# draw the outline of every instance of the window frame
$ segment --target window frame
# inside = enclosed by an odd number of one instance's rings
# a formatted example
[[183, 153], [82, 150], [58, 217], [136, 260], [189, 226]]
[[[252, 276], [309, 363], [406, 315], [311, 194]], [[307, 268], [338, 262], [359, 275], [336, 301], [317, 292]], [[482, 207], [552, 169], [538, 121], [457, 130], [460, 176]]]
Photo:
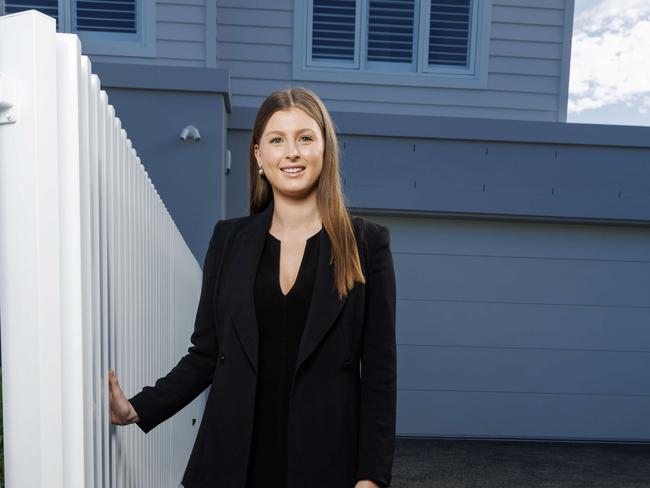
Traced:
[[415, 30], [420, 33], [427, 32], [427, 36], [419, 35], [414, 41], [417, 57], [417, 65], [421, 66], [420, 71], [382, 71], [378, 62], [368, 63], [378, 68], [372, 69], [362, 69], [363, 62], [360, 58], [366, 54], [367, 43], [359, 41], [367, 36], [368, 0], [357, 0], [357, 11], [361, 13], [356, 16], [355, 49], [355, 63], [344, 67], [337, 61], [328, 62], [323, 60], [310, 63], [310, 56], [312, 37], [312, 24], [313, 0], [302, 2], [295, 2], [292, 75], [295, 80], [411, 86], [469, 88], [487, 88], [487, 82], [492, 0], [474, 0], [471, 35], [469, 68], [458, 68], [451, 66], [430, 66], [426, 63], [428, 55], [428, 18], [430, 14], [430, 0], [416, 0], [416, 9], [419, 9], [419, 22]]
[[[136, 0], [137, 34], [126, 34], [111, 32], [87, 31], [72, 30], [73, 9], [72, 4], [77, 0], [58, 0], [58, 21], [59, 27], [58, 32], [76, 34], [81, 41], [82, 53], [88, 55], [105, 55], [147, 57], [156, 57], [156, 39], [155, 35], [156, 25], [156, 1]], [[0, 12], [5, 13], [5, 0], [0, 0]]]

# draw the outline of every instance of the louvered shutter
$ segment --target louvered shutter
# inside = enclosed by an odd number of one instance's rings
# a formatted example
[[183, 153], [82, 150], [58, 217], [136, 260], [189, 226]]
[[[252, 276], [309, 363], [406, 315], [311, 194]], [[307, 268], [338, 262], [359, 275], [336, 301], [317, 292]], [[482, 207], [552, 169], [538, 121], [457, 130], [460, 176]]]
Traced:
[[109, 32], [122, 33], [137, 33], [136, 0], [98, 0], [96, 1], [78, 1], [74, 2], [76, 9], [76, 20], [75, 31], [81, 31]]
[[440, 65], [467, 66], [469, 59], [472, 2], [476, 0], [432, 0], [431, 5], [428, 61], [429, 65]]
[[413, 62], [413, 46], [415, 15], [415, 0], [395, 0], [391, 1], [381, 0], [370, 0], [368, 14], [368, 34], [367, 57], [368, 61], [381, 61], [386, 62], [409, 63]]
[[58, 0], [5, 0], [5, 13], [8, 14], [19, 12], [32, 9], [37, 10], [45, 14], [56, 19], [56, 29], [58, 30], [59, 27], [58, 22]]
[[312, 59], [323, 59], [353, 61], [355, 49], [356, 0], [313, 0], [312, 29]]

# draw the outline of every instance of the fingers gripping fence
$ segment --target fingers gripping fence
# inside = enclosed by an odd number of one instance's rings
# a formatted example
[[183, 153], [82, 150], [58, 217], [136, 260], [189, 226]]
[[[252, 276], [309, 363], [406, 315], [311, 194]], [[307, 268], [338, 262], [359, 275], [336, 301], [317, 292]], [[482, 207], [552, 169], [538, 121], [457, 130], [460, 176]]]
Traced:
[[201, 270], [153, 186], [104, 91], [87, 57], [81, 55], [77, 35], [56, 33], [54, 19], [33, 11], [0, 17], [0, 297], [6, 486], [10, 487], [178, 487], [196, 432], [192, 420], [203, 410], [204, 395], [146, 436], [135, 425], [113, 426], [110, 422], [107, 372], [113, 368], [127, 397], [167, 372], [187, 350], [201, 287]]

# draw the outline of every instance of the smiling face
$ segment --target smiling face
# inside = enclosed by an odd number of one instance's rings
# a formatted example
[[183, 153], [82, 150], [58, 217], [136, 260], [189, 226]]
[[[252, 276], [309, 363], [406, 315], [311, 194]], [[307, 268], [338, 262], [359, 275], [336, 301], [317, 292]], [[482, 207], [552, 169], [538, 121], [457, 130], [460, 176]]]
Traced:
[[258, 166], [264, 170], [264, 174], [271, 185], [275, 196], [279, 193], [290, 198], [303, 198], [308, 195], [316, 188], [323, 164], [324, 143], [322, 133], [316, 121], [302, 110], [296, 107], [285, 110], [278, 110], [269, 119], [258, 144], [253, 147]]

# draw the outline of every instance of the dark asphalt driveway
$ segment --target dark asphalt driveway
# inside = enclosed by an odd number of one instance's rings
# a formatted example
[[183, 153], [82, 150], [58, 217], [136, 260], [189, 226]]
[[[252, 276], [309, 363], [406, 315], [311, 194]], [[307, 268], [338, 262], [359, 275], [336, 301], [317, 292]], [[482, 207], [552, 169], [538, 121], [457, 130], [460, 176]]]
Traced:
[[650, 444], [582, 443], [513, 441], [456, 440], [415, 439], [397, 438], [392, 488], [466, 487], [487, 488], [497, 487], [548, 488], [555, 487], [588, 488], [650, 488]]

